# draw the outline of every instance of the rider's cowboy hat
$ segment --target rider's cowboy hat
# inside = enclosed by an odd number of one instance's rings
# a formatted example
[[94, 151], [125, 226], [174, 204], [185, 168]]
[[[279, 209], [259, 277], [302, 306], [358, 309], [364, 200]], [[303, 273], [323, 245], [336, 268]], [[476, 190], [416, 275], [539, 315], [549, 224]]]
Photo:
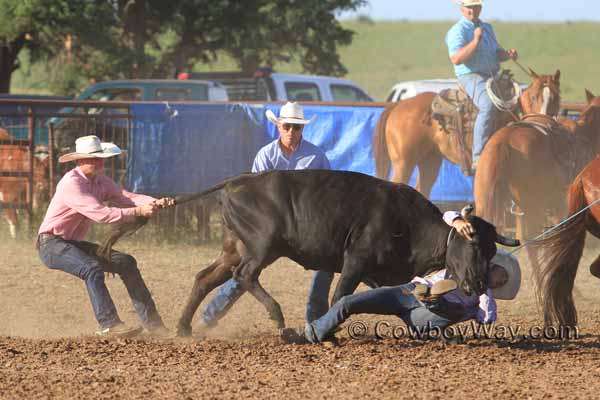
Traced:
[[462, 6], [467, 7], [482, 6], [483, 4], [483, 0], [464, 0], [457, 2]]
[[78, 137], [75, 142], [76, 147], [74, 152], [63, 155], [59, 158], [59, 162], [63, 163], [80, 159], [93, 158], [107, 158], [121, 154], [121, 150], [116, 144], [101, 142], [99, 138], [94, 135]]
[[302, 106], [296, 102], [288, 102], [283, 106], [281, 107], [278, 119], [271, 110], [267, 110], [265, 114], [268, 119], [275, 124], [281, 123], [298, 124], [305, 125], [310, 123], [316, 118], [316, 114], [309, 120], [305, 120]]
[[509, 253], [501, 249], [498, 249], [495, 256], [492, 258], [491, 263], [496, 264], [502, 267], [506, 270], [508, 276], [508, 280], [503, 286], [492, 289], [492, 294], [495, 299], [506, 300], [511, 300], [515, 298], [519, 290], [521, 282], [521, 271], [519, 263], [516, 257]]

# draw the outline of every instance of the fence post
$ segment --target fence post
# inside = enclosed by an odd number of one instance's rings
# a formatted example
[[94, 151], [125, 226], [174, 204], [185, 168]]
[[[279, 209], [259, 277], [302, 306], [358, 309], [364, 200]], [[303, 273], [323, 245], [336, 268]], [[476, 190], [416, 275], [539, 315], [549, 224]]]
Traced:
[[48, 150], [49, 164], [48, 162], [49, 170], [49, 198], [53, 198], [55, 188], [54, 163], [54, 123], [49, 123], [48, 138]]
[[28, 110], [28, 138], [29, 160], [29, 164], [27, 182], [27, 195], [26, 197], [27, 205], [26, 209], [28, 217], [27, 216], [28, 224], [28, 229], [30, 232], [32, 228], [33, 198], [34, 195], [33, 190], [34, 158], [35, 156], [35, 117], [33, 111], [33, 107], [29, 105]]

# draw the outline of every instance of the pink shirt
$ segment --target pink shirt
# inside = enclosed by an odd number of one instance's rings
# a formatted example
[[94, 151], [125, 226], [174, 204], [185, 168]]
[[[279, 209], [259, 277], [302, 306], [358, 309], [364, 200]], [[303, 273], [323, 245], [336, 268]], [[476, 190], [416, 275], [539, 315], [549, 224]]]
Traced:
[[[134, 207], [150, 203], [156, 199], [149, 196], [128, 192], [119, 187], [111, 178], [100, 174], [93, 179], [88, 179], [77, 166], [65, 174], [58, 184], [38, 233], [48, 233], [60, 236], [66, 240], [83, 240], [93, 222], [104, 223], [129, 222], [135, 220]], [[106, 200], [119, 207], [110, 207], [103, 205]]]

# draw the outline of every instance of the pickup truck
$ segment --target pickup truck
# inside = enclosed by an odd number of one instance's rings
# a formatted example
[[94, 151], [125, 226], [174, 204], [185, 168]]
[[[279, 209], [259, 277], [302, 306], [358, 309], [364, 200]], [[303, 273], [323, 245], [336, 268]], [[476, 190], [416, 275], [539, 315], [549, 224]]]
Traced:
[[239, 101], [299, 101], [350, 102], [372, 102], [373, 100], [365, 91], [353, 82], [345, 79], [325, 76], [278, 73], [265, 68], [257, 71], [253, 74], [246, 74], [239, 72], [207, 72], [203, 73], [187, 72], [180, 73], [177, 78], [184, 81], [191, 79], [205, 79], [218, 82], [226, 88], [230, 100]]
[[[105, 101], [166, 101], [170, 102], [185, 101], [228, 101], [227, 90], [220, 83], [204, 80], [145, 79], [133, 79], [131, 80], [116, 80], [99, 82], [84, 90], [77, 100]], [[79, 118], [53, 118], [49, 121], [54, 124], [57, 135], [57, 144], [59, 149], [71, 147], [76, 137], [85, 132], [109, 133], [113, 141], [123, 145], [128, 128], [129, 121], [124, 117], [119, 119], [119, 115], [126, 115], [127, 109], [108, 108], [92, 108], [87, 110], [88, 115], [93, 114], [100, 117], [92, 120]], [[77, 114], [86, 113], [85, 109], [62, 108], [61, 113], [72, 113]]]

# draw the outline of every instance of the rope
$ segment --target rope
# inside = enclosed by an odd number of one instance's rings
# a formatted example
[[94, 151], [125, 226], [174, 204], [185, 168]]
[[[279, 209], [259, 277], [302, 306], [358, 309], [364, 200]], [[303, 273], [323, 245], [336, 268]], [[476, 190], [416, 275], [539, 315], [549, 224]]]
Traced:
[[579, 215], [600, 201], [600, 197], [587, 206], [577, 212], [559, 223], [550, 228], [539, 235], [532, 239], [527, 240], [520, 246], [516, 248], [509, 252], [509, 254], [513, 254], [520, 250], [526, 246], [555, 230]]
[[507, 112], [511, 112], [518, 105], [521, 94], [521, 90], [520, 86], [516, 82], [512, 82], [515, 94], [512, 98], [508, 100], [504, 100], [496, 95], [493, 90], [492, 86], [495, 82], [496, 77], [490, 77], [486, 82], [486, 90], [489, 97], [496, 108], [501, 111]]

